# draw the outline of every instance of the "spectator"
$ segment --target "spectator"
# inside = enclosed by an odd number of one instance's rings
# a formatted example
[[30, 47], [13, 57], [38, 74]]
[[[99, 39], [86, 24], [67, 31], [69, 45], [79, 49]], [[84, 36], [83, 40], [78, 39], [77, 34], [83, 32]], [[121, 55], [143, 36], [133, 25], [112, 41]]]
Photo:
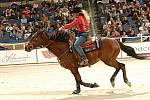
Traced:
[[33, 34], [34, 32], [34, 27], [32, 22], [29, 22], [29, 25], [27, 26], [27, 30], [29, 34]]
[[116, 31], [120, 33], [124, 31], [123, 30], [122, 23], [117, 23], [116, 26]]
[[9, 35], [11, 37], [14, 35], [12, 34], [13, 28], [11, 24], [9, 22], [8, 24], [5, 29], [6, 29], [6, 31]]
[[0, 38], [3, 38], [5, 30], [5, 26], [1, 23], [0, 24]]
[[14, 22], [13, 27], [11, 38], [12, 38], [16, 40], [16, 36], [18, 33], [19, 28], [18, 27], [16, 23], [15, 24]]
[[46, 26], [46, 22], [48, 21], [48, 17], [44, 14], [42, 14], [41, 20], [42, 22], [42, 26], [43, 24], [45, 28]]
[[17, 41], [18, 41], [23, 39], [24, 31], [23, 27], [22, 26], [21, 24], [19, 27], [16, 27], [17, 33], [16, 31], [15, 38]]
[[47, 21], [47, 26], [46, 30], [48, 33], [49, 38], [51, 36], [53, 31], [54, 31], [54, 27], [55, 26], [51, 25], [50, 21]]
[[62, 15], [62, 24], [64, 25], [68, 23], [69, 21], [69, 17], [65, 15]]
[[36, 22], [37, 22], [41, 21], [41, 17], [40, 14], [37, 13], [37, 15], [36, 13], [34, 17], [35, 21]]
[[34, 23], [36, 19], [35, 19], [34, 15], [31, 14], [28, 19], [29, 24], [30, 22]]
[[4, 16], [3, 12], [4, 14], [4, 12], [1, 6], [0, 8], [0, 16]]
[[22, 34], [24, 34], [26, 30], [26, 26], [23, 24], [20, 25], [20, 29], [22, 32]]
[[121, 37], [120, 33], [116, 31], [113, 31], [112, 34], [112, 38], [116, 38]]
[[20, 19], [22, 24], [25, 24], [27, 26], [28, 21], [25, 15], [22, 15], [22, 18]]
[[60, 28], [62, 25], [62, 24], [60, 20], [57, 20], [56, 23], [56, 28]]
[[108, 26], [109, 24], [110, 31], [111, 36], [116, 30], [116, 24], [114, 20], [110, 20], [112, 21], [109, 21]]
[[147, 23], [149, 23], [149, 19], [148, 21], [147, 16], [143, 16], [142, 22], [146, 24]]
[[129, 28], [126, 34], [130, 37], [135, 37], [136, 36], [135, 32], [132, 27], [129, 27]]
[[139, 33], [146, 36], [149, 35], [148, 26], [147, 27], [145, 23], [143, 23], [141, 27], [139, 27], [140, 32]]
[[33, 4], [33, 8], [36, 12], [37, 11], [38, 5], [39, 4], [35, 3]]
[[22, 11], [22, 14], [26, 15], [24, 16], [29, 16], [31, 14], [31, 10], [28, 9], [28, 7], [24, 7], [26, 8]]
[[34, 32], [36, 32], [40, 29], [40, 25], [39, 22], [35, 22]]

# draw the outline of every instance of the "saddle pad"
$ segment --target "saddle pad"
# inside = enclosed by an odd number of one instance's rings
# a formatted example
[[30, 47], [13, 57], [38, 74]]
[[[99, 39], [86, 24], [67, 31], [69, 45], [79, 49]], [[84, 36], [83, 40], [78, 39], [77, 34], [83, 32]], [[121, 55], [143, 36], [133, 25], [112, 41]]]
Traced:
[[85, 52], [89, 52], [99, 48], [102, 48], [102, 45], [101, 40], [97, 39], [96, 40], [88, 43], [86, 43], [81, 46]]

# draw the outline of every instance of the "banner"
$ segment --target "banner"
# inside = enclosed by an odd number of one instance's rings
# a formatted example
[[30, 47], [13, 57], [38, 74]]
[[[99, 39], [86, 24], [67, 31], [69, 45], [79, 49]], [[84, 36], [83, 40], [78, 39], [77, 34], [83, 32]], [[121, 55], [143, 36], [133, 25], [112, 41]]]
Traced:
[[31, 63], [36, 63], [37, 62], [36, 59], [36, 55], [35, 57], [36, 53], [36, 50], [30, 51], [32, 52], [27, 52], [23, 50], [6, 50], [4, 51], [0, 51], [0, 65], [14, 64], [18, 64]]
[[58, 62], [57, 59], [57, 57], [46, 48], [41, 48], [43, 49], [37, 49], [37, 53], [38, 63], [47, 62]]
[[[136, 53], [139, 54], [150, 54], [150, 42], [143, 42], [139, 43], [123, 43], [126, 45], [133, 47]], [[122, 51], [122, 58], [128, 57], [130, 56], [126, 56], [128, 55]]]

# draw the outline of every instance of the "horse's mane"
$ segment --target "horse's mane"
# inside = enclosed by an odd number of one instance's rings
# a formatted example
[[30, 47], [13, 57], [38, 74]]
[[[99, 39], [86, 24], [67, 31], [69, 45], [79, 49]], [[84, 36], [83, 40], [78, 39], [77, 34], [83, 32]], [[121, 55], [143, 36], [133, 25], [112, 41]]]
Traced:
[[[50, 40], [53, 40], [61, 42], [69, 42], [69, 37], [70, 39], [69, 33], [68, 33], [61, 31], [56, 31], [56, 30], [53, 32], [49, 35], [48, 35]], [[48, 32], [47, 34], [49, 34]]]

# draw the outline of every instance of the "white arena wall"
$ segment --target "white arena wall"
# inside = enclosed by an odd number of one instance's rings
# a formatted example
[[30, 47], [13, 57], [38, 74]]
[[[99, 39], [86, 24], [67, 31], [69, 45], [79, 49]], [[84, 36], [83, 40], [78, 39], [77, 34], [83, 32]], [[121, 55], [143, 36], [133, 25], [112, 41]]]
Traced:
[[[18, 64], [24, 64], [39, 63], [43, 63], [48, 62], [53, 63], [57, 63], [58, 61], [57, 62], [57, 57], [54, 55], [49, 51], [45, 48], [41, 48], [43, 49], [37, 49], [30, 52], [27, 52], [23, 50], [8, 50], [0, 51], [0, 65]], [[126, 43], [124, 44], [132, 47], [135, 49], [136, 53], [141, 54], [150, 54], [150, 42], [140, 42], [136, 43]], [[130, 57], [128, 56], [123, 51], [122, 50], [118, 56], [119, 59], [128, 58]]]

